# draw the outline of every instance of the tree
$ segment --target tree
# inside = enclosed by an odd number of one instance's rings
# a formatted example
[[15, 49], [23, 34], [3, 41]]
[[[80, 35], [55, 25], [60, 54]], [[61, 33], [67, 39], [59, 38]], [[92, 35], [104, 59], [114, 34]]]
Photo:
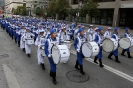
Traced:
[[65, 18], [68, 14], [69, 9], [71, 9], [71, 5], [70, 7], [68, 0], [57, 0], [56, 3], [55, 9], [56, 13], [60, 16], [60, 18], [64, 20]]
[[83, 6], [82, 7], [79, 11], [81, 17], [83, 17], [87, 15], [87, 14], [91, 16], [97, 16], [99, 12], [100, 11], [96, 8], [100, 5], [98, 3], [93, 1], [94, 0], [84, 0]]
[[75, 9], [70, 9], [68, 12], [70, 15], [75, 17], [77, 12], [80, 10], [77, 8]]
[[37, 7], [34, 11], [35, 14], [39, 16], [43, 16], [45, 11], [44, 8]]
[[77, 8], [75, 9], [71, 9], [68, 11], [68, 15], [69, 14], [74, 17], [75, 20], [76, 14], [77, 12], [78, 14], [79, 9]]
[[52, 0], [49, 4], [49, 8], [48, 6], [47, 11], [48, 15], [52, 17], [53, 19], [56, 15], [56, 11], [55, 7], [56, 5], [56, 1]]
[[17, 8], [15, 10], [13, 7], [12, 12], [12, 13], [16, 15], [21, 15], [25, 16], [27, 12], [27, 11], [25, 6], [17, 6]]

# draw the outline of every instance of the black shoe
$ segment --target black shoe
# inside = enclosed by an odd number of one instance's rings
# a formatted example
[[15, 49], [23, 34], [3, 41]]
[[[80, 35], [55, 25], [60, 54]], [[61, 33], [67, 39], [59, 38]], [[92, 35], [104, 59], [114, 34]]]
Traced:
[[83, 65], [80, 65], [80, 73], [83, 75], [85, 75], [85, 72], [83, 70]]
[[128, 53], [127, 51], [128, 57], [128, 58], [132, 58], [129, 51]]
[[57, 84], [56, 77], [56, 72], [53, 72], [53, 84]]
[[108, 57], [108, 59], [113, 59], [111, 57], [113, 54], [114, 53], [110, 53]]
[[105, 66], [103, 65], [98, 65], [103, 68]]
[[124, 56], [126, 56], [124, 54], [126, 50], [124, 49], [123, 48], [121, 55]]
[[20, 47], [20, 41], [18, 41], [18, 47]]
[[118, 60], [115, 60], [115, 62], [120, 63], [122, 63]]
[[80, 70], [80, 68], [78, 66], [78, 61], [76, 61], [75, 69]]
[[104, 66], [102, 63], [102, 59], [99, 59], [99, 66], [103, 68]]
[[85, 75], [85, 72], [84, 71], [80, 71], [81, 74], [84, 75]]
[[80, 68], [75, 66], [75, 69], [80, 70]]
[[94, 63], [98, 64], [97, 59], [99, 57], [95, 56], [94, 61]]
[[128, 58], [133, 58], [130, 56], [128, 56]]
[[23, 48], [23, 52], [25, 52], [25, 48]]
[[30, 56], [30, 54], [26, 54], [28, 55], [29, 58]]
[[53, 84], [57, 84], [56, 78], [53, 78]]
[[115, 62], [120, 63], [121, 63], [118, 58], [118, 56], [115, 56]]
[[97, 60], [96, 62], [95, 60], [94, 63], [98, 64]]
[[42, 65], [42, 70], [45, 70], [45, 66], [42, 62], [41, 67]]

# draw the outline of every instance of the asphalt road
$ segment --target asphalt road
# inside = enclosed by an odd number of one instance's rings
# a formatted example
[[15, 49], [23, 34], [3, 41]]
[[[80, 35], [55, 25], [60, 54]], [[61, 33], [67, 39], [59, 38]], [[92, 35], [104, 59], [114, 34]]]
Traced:
[[[17, 79], [15, 83], [20, 85], [20, 88], [76, 88], [74, 87], [79, 88], [132, 88], [133, 86], [133, 78], [132, 80], [133, 74], [133, 59], [129, 59], [120, 55], [121, 51], [121, 48], [119, 48], [119, 58], [122, 63], [121, 64], [117, 63], [113, 60], [109, 60], [107, 57], [108, 55], [109, 54], [103, 51], [103, 64], [105, 64], [105, 68], [101, 68], [97, 65], [92, 62], [93, 61], [93, 57], [86, 60], [84, 58], [84, 70], [90, 77], [90, 78], [87, 82], [81, 83], [76, 83], [68, 80], [66, 76], [66, 73], [70, 71], [75, 70], [74, 66], [75, 64], [76, 58], [75, 51], [73, 46], [72, 44], [71, 51], [72, 52], [71, 55], [70, 60], [65, 64], [61, 64], [57, 65], [57, 80], [58, 84], [56, 85], [55, 86], [52, 82], [52, 80], [49, 76], [49, 64], [47, 58], [44, 58], [45, 62], [46, 70], [43, 71], [39, 65], [38, 67], [37, 60], [37, 47], [33, 45], [31, 46], [32, 50], [31, 56], [29, 59], [27, 56], [18, 46], [5, 31], [5, 30], [0, 29], [0, 76], [0, 88], [11, 88], [10, 85], [10, 80], [12, 80], [13, 83], [15, 81], [10, 78], [12, 77], [6, 75], [5, 73], [8, 72], [8, 73], [12, 72], [14, 77]], [[7, 66], [11, 71], [7, 69], [4, 69], [3, 64]], [[119, 31], [121, 35], [122, 35], [124, 31], [123, 29]], [[131, 53], [133, 53], [133, 49], [131, 49]]]

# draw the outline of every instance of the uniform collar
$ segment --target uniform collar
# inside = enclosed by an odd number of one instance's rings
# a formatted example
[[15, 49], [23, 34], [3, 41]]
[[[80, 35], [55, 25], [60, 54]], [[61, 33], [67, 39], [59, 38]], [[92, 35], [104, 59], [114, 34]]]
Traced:
[[51, 39], [52, 41], [56, 41], [56, 38], [52, 38], [51, 36]]

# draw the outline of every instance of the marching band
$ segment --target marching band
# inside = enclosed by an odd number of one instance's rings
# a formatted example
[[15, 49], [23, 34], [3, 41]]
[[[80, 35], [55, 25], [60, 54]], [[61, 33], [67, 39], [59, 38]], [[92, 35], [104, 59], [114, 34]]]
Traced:
[[54, 85], [55, 84], [57, 84], [56, 77], [56, 65], [60, 63], [67, 63], [70, 57], [70, 48], [73, 40], [74, 44], [73, 43], [74, 47], [77, 53], [77, 57], [76, 61], [75, 68], [76, 69], [80, 71], [81, 75], [85, 75], [85, 73], [83, 69], [83, 59], [85, 58], [94, 56], [94, 63], [98, 64], [97, 59], [99, 60], [99, 65], [100, 67], [104, 67], [103, 63], [102, 62], [103, 50], [106, 52], [111, 53], [107, 56], [110, 60], [113, 54], [115, 56], [115, 60], [117, 63], [121, 63], [118, 58], [118, 48], [120, 47], [123, 49], [121, 55], [125, 57], [124, 53], [127, 52], [128, 58], [132, 58], [130, 54], [130, 49], [133, 45], [133, 39], [130, 33], [130, 29], [128, 28], [125, 29], [124, 37], [120, 37], [119, 32], [119, 28], [115, 26], [113, 34], [111, 32], [112, 28], [108, 27], [104, 34], [104, 31], [102, 27], [95, 27], [91, 24], [89, 28], [86, 33], [86, 29], [84, 25], [82, 24], [77, 25], [77, 28], [74, 22], [73, 21], [70, 25], [65, 22], [59, 21], [54, 21], [49, 19], [47, 20], [43, 19], [23, 17], [18, 17], [20, 18], [0, 18], [0, 23], [1, 27], [4, 31], [5, 29], [8, 34], [9, 32], [10, 37], [16, 41], [14, 42], [19, 44], [18, 45], [30, 58], [31, 52], [31, 48], [30, 46], [34, 44], [38, 47], [37, 49], [37, 53], [38, 65], [40, 65], [41, 66], [43, 70], [45, 70], [44, 59], [48, 58], [50, 66], [50, 77], [52, 77]]

